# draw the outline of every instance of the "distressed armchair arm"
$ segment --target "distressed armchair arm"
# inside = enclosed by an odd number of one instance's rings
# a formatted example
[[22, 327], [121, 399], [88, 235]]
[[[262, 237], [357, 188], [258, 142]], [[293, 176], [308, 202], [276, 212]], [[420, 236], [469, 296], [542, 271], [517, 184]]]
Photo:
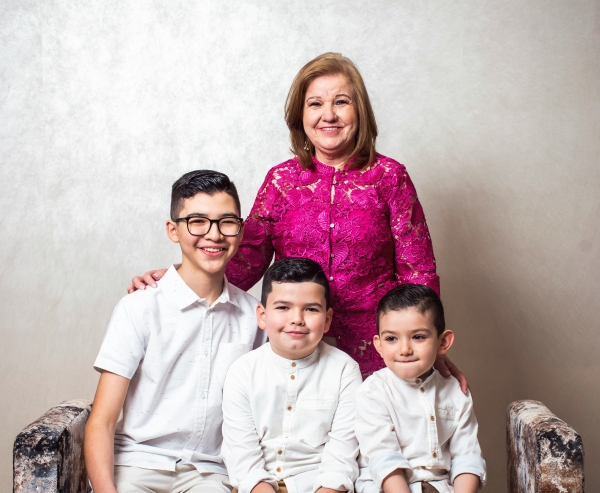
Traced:
[[524, 400], [511, 403], [508, 408], [507, 417], [508, 479], [508, 493], [557, 493], [561, 492], [584, 493], [584, 473], [583, 466], [584, 452], [581, 438], [572, 427], [557, 417], [539, 401]]
[[37, 420], [25, 428], [15, 439], [13, 459], [14, 485], [14, 493], [31, 493], [35, 492], [54, 493], [86, 493], [91, 491], [86, 473], [83, 455], [83, 444], [84, 428], [91, 410], [91, 402], [86, 400], [74, 400], [64, 402], [52, 408]]

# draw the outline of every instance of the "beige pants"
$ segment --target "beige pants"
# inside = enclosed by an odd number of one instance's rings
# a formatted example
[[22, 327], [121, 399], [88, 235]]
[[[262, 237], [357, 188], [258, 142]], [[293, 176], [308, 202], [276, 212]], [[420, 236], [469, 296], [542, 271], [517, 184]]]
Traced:
[[[278, 481], [278, 485], [279, 489], [278, 492], [281, 493], [288, 493], [287, 488], [284, 482], [285, 481]], [[237, 488], [233, 488], [232, 493], [238, 493], [238, 492]]]
[[114, 477], [117, 493], [231, 493], [231, 489], [228, 485], [229, 481], [227, 476], [214, 473], [199, 473], [193, 465], [177, 465], [175, 471], [150, 470], [132, 466], [115, 466]]

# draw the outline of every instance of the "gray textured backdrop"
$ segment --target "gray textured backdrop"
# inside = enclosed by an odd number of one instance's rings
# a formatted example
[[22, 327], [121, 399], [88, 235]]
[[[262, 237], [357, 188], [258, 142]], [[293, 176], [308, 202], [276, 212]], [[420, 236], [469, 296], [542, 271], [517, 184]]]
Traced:
[[0, 5], [0, 69], [1, 275], [0, 490], [11, 489], [11, 444], [18, 431], [60, 400], [92, 396], [98, 379], [91, 367], [113, 308], [133, 274], [178, 261], [178, 251], [165, 236], [163, 222], [167, 216], [170, 184], [185, 171], [208, 166], [229, 173], [240, 187], [245, 215], [268, 168], [290, 156], [282, 106], [293, 76], [304, 63], [324, 51], [339, 51], [353, 59], [362, 71], [373, 102], [380, 130], [378, 150], [406, 164], [421, 198], [431, 230], [450, 325], [458, 335], [451, 356], [469, 376], [480, 424], [480, 438], [489, 468], [491, 493], [505, 491], [505, 408], [512, 399], [537, 398], [581, 432], [586, 450], [588, 492], [600, 489], [600, 430], [598, 386], [600, 259], [600, 2], [596, 0], [382, 1], [280, 1], [198, 2], [182, 0], [130, 1], [1, 0]]

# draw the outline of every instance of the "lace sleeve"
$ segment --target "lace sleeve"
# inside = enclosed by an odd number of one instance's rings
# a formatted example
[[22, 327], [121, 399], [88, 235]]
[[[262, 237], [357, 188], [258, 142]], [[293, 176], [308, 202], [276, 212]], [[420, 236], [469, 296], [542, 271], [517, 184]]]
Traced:
[[269, 170], [264, 182], [257, 194], [254, 204], [250, 213], [244, 224], [244, 235], [238, 251], [228, 264], [226, 274], [228, 281], [243, 290], [247, 290], [254, 286], [261, 278], [270, 264], [274, 251], [272, 244], [272, 230], [273, 226], [272, 207], [277, 191], [273, 182], [273, 170]]
[[398, 163], [397, 168], [391, 173], [394, 177], [392, 186], [388, 191], [388, 201], [390, 213], [390, 225], [394, 242], [397, 283], [414, 283], [427, 285], [440, 294], [439, 278], [436, 273], [436, 264], [429, 232], [422, 207], [417, 197], [415, 188], [405, 168]]

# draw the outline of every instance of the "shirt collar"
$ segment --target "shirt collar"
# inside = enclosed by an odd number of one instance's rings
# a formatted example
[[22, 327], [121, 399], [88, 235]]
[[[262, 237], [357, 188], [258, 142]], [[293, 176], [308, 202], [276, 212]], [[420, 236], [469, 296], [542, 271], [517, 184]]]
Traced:
[[[205, 302], [205, 298], [200, 298], [185, 282], [181, 277], [174, 266], [172, 265], [167, 271], [163, 277], [158, 283], [159, 287], [163, 290], [166, 296], [173, 301], [180, 310], [182, 310], [197, 302]], [[225, 278], [223, 291], [215, 302], [213, 306], [219, 303], [230, 303], [240, 308], [229, 281]]]
[[320, 342], [316, 349], [309, 355], [301, 359], [291, 359], [285, 358], [276, 354], [272, 349], [269, 342], [267, 345], [273, 361], [276, 365], [288, 370], [293, 371], [300, 369], [306, 368], [313, 364], [318, 358], [320, 353], [320, 346], [322, 343]]
[[392, 378], [395, 383], [401, 384], [408, 385], [412, 387], [417, 387], [431, 383], [437, 370], [433, 369], [433, 370], [427, 378], [423, 379], [419, 378], [409, 379], [403, 379], [399, 377], [395, 374], [388, 368], [385, 370], [388, 371]]

